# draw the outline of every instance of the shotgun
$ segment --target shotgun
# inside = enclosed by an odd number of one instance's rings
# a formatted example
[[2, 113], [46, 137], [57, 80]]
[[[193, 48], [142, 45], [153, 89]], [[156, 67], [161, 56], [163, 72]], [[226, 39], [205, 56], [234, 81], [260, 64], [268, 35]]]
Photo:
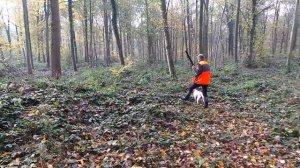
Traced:
[[194, 65], [194, 64], [190, 56], [186, 50], [185, 52], [186, 54], [188, 59], [189, 59], [190, 62], [193, 67]]

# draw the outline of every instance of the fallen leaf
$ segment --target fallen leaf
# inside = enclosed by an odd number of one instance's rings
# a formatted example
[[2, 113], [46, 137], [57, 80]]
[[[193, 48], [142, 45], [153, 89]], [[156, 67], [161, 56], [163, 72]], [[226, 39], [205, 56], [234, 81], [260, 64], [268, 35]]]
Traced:
[[188, 134], [186, 131], [182, 131], [180, 135], [184, 137]]
[[161, 149], [160, 152], [160, 154], [164, 159], [167, 155], [165, 151]]
[[82, 159], [76, 161], [82, 165], [84, 165], [84, 160]]
[[197, 151], [194, 152], [194, 154], [197, 159], [201, 158], [201, 152], [197, 150]]
[[48, 163], [47, 164], [47, 168], [53, 168], [53, 165]]
[[224, 162], [223, 161], [219, 161], [218, 163], [218, 167], [220, 168], [224, 168], [225, 166]]
[[46, 136], [44, 134], [42, 141], [40, 142], [44, 144], [47, 140], [46, 141]]

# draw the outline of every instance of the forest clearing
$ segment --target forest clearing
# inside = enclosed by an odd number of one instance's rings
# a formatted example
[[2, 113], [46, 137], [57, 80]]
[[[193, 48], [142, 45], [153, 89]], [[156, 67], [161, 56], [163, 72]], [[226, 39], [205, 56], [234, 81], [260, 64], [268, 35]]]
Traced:
[[[3, 0], [0, 6], [0, 167], [90, 167], [103, 168], [114, 167], [175, 167], [230, 168], [234, 167], [255, 168], [300, 168], [300, 4], [299, 0], [290, 1], [278, 0], [273, 1], [257, 0], [134, 0], [21, 0]], [[194, 100], [195, 88], [198, 89], [199, 103]]]

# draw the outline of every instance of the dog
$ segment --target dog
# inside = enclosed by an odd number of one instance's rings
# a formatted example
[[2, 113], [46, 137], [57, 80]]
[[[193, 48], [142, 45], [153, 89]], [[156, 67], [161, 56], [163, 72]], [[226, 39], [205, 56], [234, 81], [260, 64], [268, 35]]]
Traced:
[[202, 99], [202, 100], [204, 104], [204, 96], [202, 92], [196, 89], [194, 89], [193, 92], [193, 96], [197, 104], [199, 104], [201, 99]]

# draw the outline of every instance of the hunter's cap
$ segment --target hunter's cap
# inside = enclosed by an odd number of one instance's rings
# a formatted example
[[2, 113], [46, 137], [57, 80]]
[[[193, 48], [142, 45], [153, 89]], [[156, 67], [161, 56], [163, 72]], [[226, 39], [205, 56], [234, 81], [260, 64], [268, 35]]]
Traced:
[[201, 59], [205, 59], [204, 55], [203, 54], [199, 54], [198, 57]]

